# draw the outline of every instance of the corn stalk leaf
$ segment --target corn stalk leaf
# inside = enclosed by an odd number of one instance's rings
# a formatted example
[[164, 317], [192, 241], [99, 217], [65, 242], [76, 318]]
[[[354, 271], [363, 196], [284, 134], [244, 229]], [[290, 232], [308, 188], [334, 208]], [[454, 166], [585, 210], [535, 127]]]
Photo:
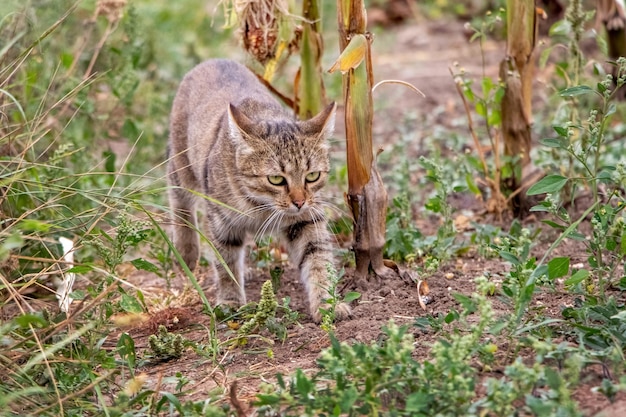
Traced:
[[356, 69], [364, 60], [369, 47], [367, 38], [362, 34], [357, 34], [352, 37], [346, 47], [333, 65], [329, 70], [330, 74], [339, 69], [343, 75], [352, 69]]

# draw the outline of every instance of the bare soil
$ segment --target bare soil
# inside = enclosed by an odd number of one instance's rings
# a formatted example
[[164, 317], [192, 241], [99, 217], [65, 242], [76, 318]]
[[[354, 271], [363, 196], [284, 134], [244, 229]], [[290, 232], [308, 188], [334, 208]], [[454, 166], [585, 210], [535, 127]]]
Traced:
[[[416, 115], [413, 128], [427, 134], [435, 128], [466, 130], [466, 125], [457, 122], [464, 117], [463, 105], [457, 94], [449, 69], [455, 62], [477, 76], [483, 73], [494, 76], [504, 50], [504, 43], [491, 41], [484, 45], [484, 58], [477, 43], [469, 43], [462, 21], [434, 22], [421, 21], [407, 23], [388, 29], [375, 40], [373, 54], [376, 79], [401, 79], [416, 85], [428, 98], [423, 98], [406, 88], [393, 85], [382, 86], [375, 93], [376, 106], [375, 135], [377, 145], [387, 148], [399, 139], [408, 113]], [[216, 390], [228, 390], [236, 380], [236, 396], [246, 406], [253, 400], [261, 383], [274, 380], [276, 373], [291, 374], [295, 369], [314, 370], [319, 352], [330, 345], [327, 334], [309, 319], [304, 292], [293, 267], [288, 267], [283, 275], [277, 297], [291, 297], [291, 307], [301, 313], [300, 322], [289, 329], [285, 342], [251, 337], [246, 346], [225, 350], [216, 363], [211, 358], [201, 357], [188, 350], [180, 360], [145, 364], [139, 371], [148, 375], [148, 384], [173, 390], [171, 379], [179, 372], [191, 381], [189, 398], [201, 398]], [[504, 276], [510, 266], [499, 258], [486, 259], [471, 251], [445, 264], [437, 274], [427, 279], [432, 300], [425, 310], [420, 307], [415, 281], [399, 276], [383, 281], [372, 278], [368, 283], [351, 284], [352, 270], [348, 267], [344, 279], [349, 285], [344, 290], [356, 289], [362, 293], [361, 298], [353, 303], [353, 318], [336, 323], [336, 335], [340, 340], [367, 343], [377, 340], [381, 334], [381, 327], [393, 319], [396, 323], [412, 325], [417, 317], [447, 312], [461, 308], [452, 296], [455, 292], [468, 295], [475, 291], [473, 279], [488, 270], [492, 275]], [[159, 323], [200, 343], [208, 343], [210, 318], [203, 313], [200, 301], [180, 273], [168, 290], [162, 280], [138, 271], [127, 278], [140, 286], [155, 306], [148, 325], [131, 330], [139, 353], [147, 347], [147, 338]], [[574, 396], [587, 416], [593, 416], [604, 409], [607, 416], [624, 415], [602, 395], [591, 390], [602, 378], [601, 370], [589, 367]], [[545, 316], [560, 317], [561, 308], [572, 305], [572, 296], [558, 289], [541, 291], [534, 298], [532, 309], [541, 309]], [[481, 203], [466, 197], [455, 197], [452, 202], [469, 220], [479, 223], [490, 223], [508, 230], [511, 219], [498, 220], [486, 213]], [[416, 338], [415, 356], [419, 359], [428, 359], [430, 347], [438, 335], [421, 331], [416, 327], [410, 327]], [[257, 300], [262, 283], [270, 278], [267, 270], [251, 269], [246, 289], [249, 299]], [[583, 262], [586, 257], [583, 246], [569, 242], [555, 250], [554, 256], [571, 256], [572, 263]], [[544, 227], [534, 251], [540, 257], [558, 236]], [[435, 234], [437, 223], [416, 212], [415, 222], [425, 235]], [[204, 286], [209, 300], [214, 300], [209, 269], [204, 266], [198, 275]], [[484, 376], [499, 377], [510, 358], [501, 357]], [[492, 298], [497, 314], [510, 314], [508, 307], [496, 297]], [[415, 157], [422, 152], [419, 139], [406, 150], [408, 157]], [[524, 226], [537, 228], [542, 226], [535, 216], [524, 220]], [[225, 337], [230, 330], [225, 324], [220, 331]], [[342, 153], [342, 145], [337, 142], [335, 152]], [[464, 231], [466, 235], [472, 231], [468, 222]], [[622, 413], [625, 398], [622, 394], [621, 399]], [[536, 79], [541, 83], [542, 73]]]

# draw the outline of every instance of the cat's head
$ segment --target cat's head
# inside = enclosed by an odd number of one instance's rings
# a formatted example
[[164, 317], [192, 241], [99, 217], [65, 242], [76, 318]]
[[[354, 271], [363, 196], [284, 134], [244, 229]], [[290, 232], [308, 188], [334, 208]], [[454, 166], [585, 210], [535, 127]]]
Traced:
[[325, 185], [330, 165], [327, 139], [333, 133], [336, 105], [332, 103], [310, 120], [302, 121], [291, 120], [282, 116], [272, 120], [256, 118], [231, 105], [228, 114], [229, 120], [230, 136], [236, 146], [236, 165], [240, 186], [246, 188], [247, 194], [259, 205], [265, 205], [292, 216], [301, 216], [313, 209], [319, 209], [319, 200], [315, 195]]

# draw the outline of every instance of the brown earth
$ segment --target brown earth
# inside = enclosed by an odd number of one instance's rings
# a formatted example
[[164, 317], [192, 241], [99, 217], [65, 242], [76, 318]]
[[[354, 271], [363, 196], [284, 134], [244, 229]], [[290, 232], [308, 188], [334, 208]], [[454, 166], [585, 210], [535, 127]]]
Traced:
[[[373, 53], [376, 79], [401, 79], [412, 83], [427, 95], [424, 99], [407, 88], [391, 84], [383, 86], [375, 93], [376, 107], [375, 136], [377, 144], [387, 149], [400, 139], [404, 128], [414, 130], [416, 139], [409, 144], [406, 153], [413, 158], [423, 153], [422, 140], [435, 129], [448, 129], [467, 134], [462, 103], [457, 94], [449, 69], [456, 62], [478, 78], [482, 73], [481, 52], [478, 43], [469, 43], [467, 33], [460, 21], [434, 22], [421, 21], [408, 23], [386, 30], [375, 40]], [[138, 370], [148, 375], [147, 384], [173, 390], [172, 380], [179, 371], [190, 380], [190, 399], [206, 398], [213, 390], [228, 390], [236, 380], [236, 397], [246, 406], [254, 398], [262, 381], [273, 381], [277, 373], [290, 374], [297, 368], [312, 372], [320, 351], [330, 345], [327, 334], [308, 317], [302, 288], [292, 267], [288, 267], [281, 280], [278, 298], [291, 297], [291, 307], [301, 313], [299, 323], [291, 327], [284, 342], [275, 340], [268, 334], [266, 339], [250, 338], [247, 345], [231, 349], [225, 346], [216, 361], [187, 351], [181, 359], [160, 363], [147, 363]], [[423, 310], [420, 306], [415, 281], [398, 276], [383, 282], [374, 279], [355, 288], [363, 294], [353, 305], [353, 318], [335, 324], [338, 340], [369, 343], [380, 338], [382, 326], [392, 319], [397, 323], [412, 325], [417, 317], [447, 313], [460, 307], [451, 294], [456, 292], [469, 295], [474, 291], [474, 278], [486, 272], [502, 277], [507, 273], [508, 264], [497, 258], [486, 259], [471, 251], [446, 264], [427, 280], [432, 300]], [[147, 348], [147, 337], [160, 323], [188, 338], [207, 345], [209, 316], [202, 314], [202, 304], [181, 275], [174, 279], [170, 289], [162, 288], [163, 279], [136, 272], [127, 279], [141, 288], [154, 305], [149, 326], [132, 330], [138, 353]], [[604, 409], [607, 417], [620, 415], [619, 406], [611, 406], [604, 395], [590, 391], [602, 378], [601, 370], [589, 367], [574, 395], [586, 415], [592, 416]], [[466, 219], [461, 238], [468, 240], [473, 228], [467, 220], [499, 226], [507, 230], [512, 219], [497, 220], [486, 214], [481, 203], [465, 196], [455, 196], [451, 202]], [[538, 309], [547, 317], [560, 317], [561, 308], [572, 304], [571, 296], [558, 288], [554, 290], [543, 289], [535, 296], [531, 308]], [[485, 74], [495, 76], [504, 47], [502, 42], [489, 41], [485, 45]], [[410, 327], [416, 339], [415, 355], [417, 359], [427, 359], [432, 342], [440, 336]], [[269, 279], [269, 270], [260, 268], [251, 270], [246, 290], [250, 299], [256, 300], [263, 282]], [[586, 258], [583, 246], [568, 243], [556, 249], [554, 256], [571, 256], [572, 263], [583, 262]], [[539, 258], [555, 239], [556, 234], [544, 228], [533, 251]], [[436, 234], [437, 223], [417, 211], [414, 220], [424, 235]], [[203, 266], [198, 275], [204, 286], [209, 300], [213, 300], [208, 268]], [[500, 377], [507, 358], [497, 359], [488, 376]], [[492, 301], [498, 314], [509, 314], [507, 306], [494, 296]], [[542, 227], [535, 216], [523, 220], [526, 227]], [[234, 333], [223, 323], [219, 331], [224, 340]], [[338, 142], [334, 149], [339, 159], [344, 151]], [[344, 281], [350, 283], [352, 270], [347, 268]], [[536, 81], [541, 84], [543, 75], [539, 74]], [[407, 114], [413, 115], [407, 123]]]

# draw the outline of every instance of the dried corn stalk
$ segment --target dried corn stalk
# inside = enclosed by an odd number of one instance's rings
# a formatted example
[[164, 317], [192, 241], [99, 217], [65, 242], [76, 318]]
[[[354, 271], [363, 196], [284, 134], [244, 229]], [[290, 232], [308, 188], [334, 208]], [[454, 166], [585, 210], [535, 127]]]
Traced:
[[[502, 125], [502, 131], [504, 142], [505, 154], [512, 157], [511, 177], [507, 182], [506, 187], [512, 191], [518, 190], [522, 185], [522, 169], [530, 164], [531, 136], [531, 112], [532, 86], [535, 63], [534, 49], [537, 39], [537, 13], [535, 7], [534, 0], [507, 0], [507, 48], [506, 55], [500, 66], [500, 77], [505, 86], [505, 93], [501, 102]], [[516, 198], [512, 200], [514, 212], [518, 215], [527, 209], [527, 204], [524, 200], [524, 193], [517, 193]]]
[[386, 267], [383, 261], [383, 249], [385, 242], [387, 199], [387, 194], [377, 169], [372, 147], [373, 104], [372, 99], [373, 78], [370, 45], [372, 38], [366, 31], [367, 19], [363, 0], [337, 0], [339, 34], [340, 38], [341, 55], [331, 70], [339, 69], [343, 74], [343, 85], [345, 108], [346, 142], [349, 189], [347, 195], [348, 203], [352, 211], [354, 227], [354, 247], [356, 262], [355, 278], [360, 279], [367, 278], [370, 266], [379, 277], [393, 274], [393, 270]]

